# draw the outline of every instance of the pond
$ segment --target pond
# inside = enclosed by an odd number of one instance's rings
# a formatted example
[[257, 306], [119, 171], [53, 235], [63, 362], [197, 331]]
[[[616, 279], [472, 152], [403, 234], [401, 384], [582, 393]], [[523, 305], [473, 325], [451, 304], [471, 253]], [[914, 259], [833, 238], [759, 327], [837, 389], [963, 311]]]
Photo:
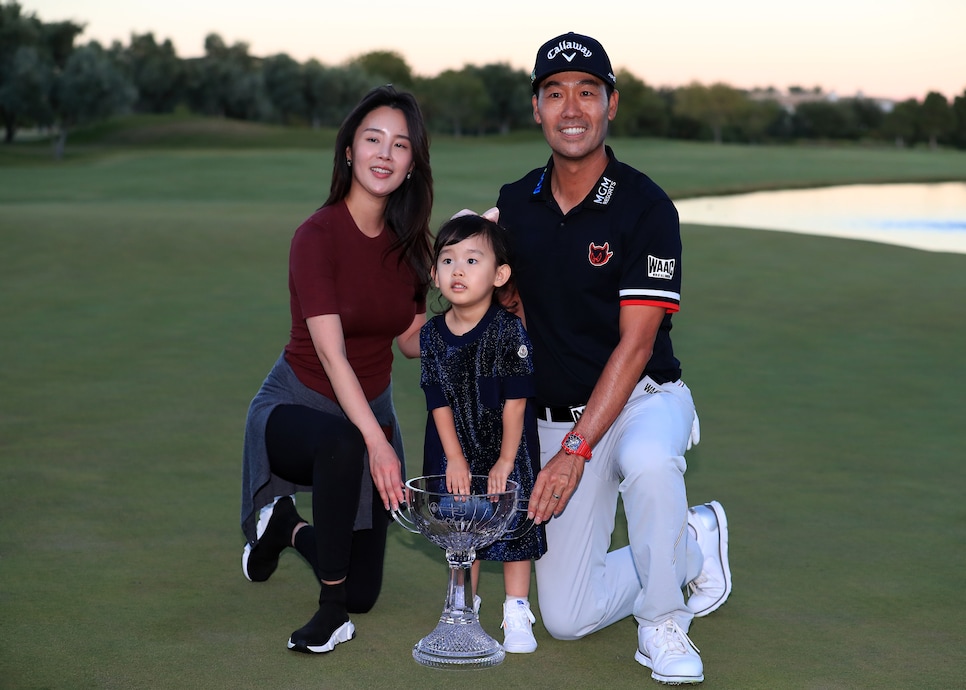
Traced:
[[966, 253], [966, 182], [915, 184], [853, 185], [813, 189], [760, 192], [730, 196], [694, 198], [675, 201], [682, 223], [740, 227], [804, 233], [881, 242], [933, 251]]

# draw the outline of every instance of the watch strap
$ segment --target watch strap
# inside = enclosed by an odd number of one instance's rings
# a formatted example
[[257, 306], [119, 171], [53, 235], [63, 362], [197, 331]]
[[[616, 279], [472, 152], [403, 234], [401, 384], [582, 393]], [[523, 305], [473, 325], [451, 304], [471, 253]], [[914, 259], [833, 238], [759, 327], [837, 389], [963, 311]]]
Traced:
[[586, 460], [590, 460], [592, 456], [592, 450], [583, 435], [575, 431], [571, 431], [563, 439], [561, 446], [565, 453], [582, 457]]

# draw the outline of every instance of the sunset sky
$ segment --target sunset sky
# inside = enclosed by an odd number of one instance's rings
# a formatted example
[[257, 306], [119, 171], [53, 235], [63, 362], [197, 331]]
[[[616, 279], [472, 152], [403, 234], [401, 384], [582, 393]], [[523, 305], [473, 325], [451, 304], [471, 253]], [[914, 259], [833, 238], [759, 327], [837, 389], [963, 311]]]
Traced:
[[79, 41], [129, 42], [131, 33], [152, 33], [159, 42], [170, 38], [180, 58], [200, 56], [207, 33], [218, 33], [226, 43], [247, 42], [251, 54], [263, 57], [284, 52], [302, 63], [312, 57], [329, 66], [373, 50], [393, 50], [402, 55], [416, 74], [429, 77], [451, 68], [501, 62], [529, 71], [539, 44], [569, 30], [594, 36], [604, 44], [616, 69], [625, 68], [653, 87], [680, 86], [695, 80], [706, 85], [720, 81], [738, 88], [799, 86], [809, 89], [817, 86], [839, 95], [921, 100], [929, 91], [938, 91], [950, 99], [966, 90], [966, 0], [819, 0], [793, 4], [755, 0], [686, 0], [682, 2], [529, 2], [498, 0], [459, 4], [421, 0], [277, 0], [271, 1], [171, 0], [19, 0], [24, 12], [34, 12], [44, 22], [71, 20], [87, 25]]

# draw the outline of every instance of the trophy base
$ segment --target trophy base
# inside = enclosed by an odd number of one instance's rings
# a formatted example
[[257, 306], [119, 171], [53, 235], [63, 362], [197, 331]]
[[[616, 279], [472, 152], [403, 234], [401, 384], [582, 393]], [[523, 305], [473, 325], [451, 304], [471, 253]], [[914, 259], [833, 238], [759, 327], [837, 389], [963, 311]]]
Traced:
[[419, 641], [413, 648], [413, 659], [421, 665], [435, 668], [456, 669], [474, 669], [491, 667], [501, 664], [505, 657], [505, 648], [484, 631], [475, 615], [450, 617], [444, 614], [434, 631]]

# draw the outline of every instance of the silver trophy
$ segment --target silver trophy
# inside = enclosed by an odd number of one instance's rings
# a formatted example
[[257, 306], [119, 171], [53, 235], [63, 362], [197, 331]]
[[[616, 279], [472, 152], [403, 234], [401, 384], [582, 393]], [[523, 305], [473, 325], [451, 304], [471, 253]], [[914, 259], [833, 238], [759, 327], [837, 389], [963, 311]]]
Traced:
[[522, 521], [519, 527], [509, 530], [516, 518], [526, 510], [520, 506], [517, 482], [508, 481], [505, 492], [487, 493], [487, 476], [472, 475], [470, 495], [458, 495], [447, 492], [445, 474], [413, 478], [407, 482], [407, 503], [392, 513], [393, 517], [410, 532], [420, 533], [445, 551], [450, 568], [449, 586], [443, 611], [435, 629], [413, 646], [413, 657], [419, 664], [439, 668], [483, 668], [500, 664], [505, 658], [504, 647], [483, 630], [473, 606], [470, 584], [470, 569], [476, 557], [476, 550], [490, 545], [501, 538], [512, 539], [523, 535], [533, 525], [532, 521]]

